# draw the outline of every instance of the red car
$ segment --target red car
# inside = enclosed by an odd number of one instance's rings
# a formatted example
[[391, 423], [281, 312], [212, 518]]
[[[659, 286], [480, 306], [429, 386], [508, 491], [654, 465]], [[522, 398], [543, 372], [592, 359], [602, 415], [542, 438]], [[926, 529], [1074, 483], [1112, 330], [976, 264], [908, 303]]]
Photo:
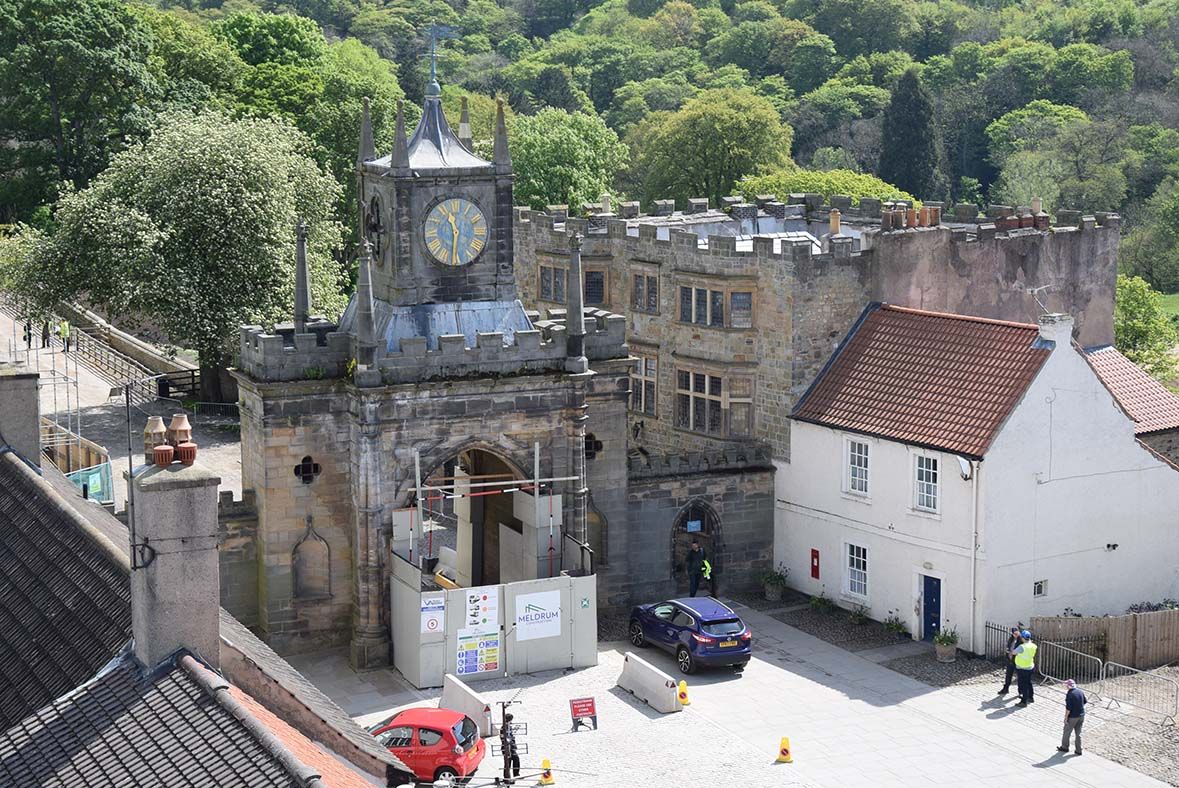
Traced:
[[453, 710], [434, 708], [411, 708], [403, 711], [368, 729], [378, 741], [407, 765], [419, 780], [428, 782], [446, 778], [455, 779], [467, 778], [474, 773], [486, 754], [486, 744], [480, 737], [476, 723], [466, 716]]

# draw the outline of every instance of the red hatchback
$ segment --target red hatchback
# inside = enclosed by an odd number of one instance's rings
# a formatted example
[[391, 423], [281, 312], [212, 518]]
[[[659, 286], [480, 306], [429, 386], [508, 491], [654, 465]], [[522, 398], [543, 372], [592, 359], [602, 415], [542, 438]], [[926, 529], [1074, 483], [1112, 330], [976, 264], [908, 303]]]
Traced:
[[434, 708], [411, 708], [403, 711], [368, 729], [378, 741], [406, 764], [419, 780], [428, 782], [446, 778], [457, 779], [467, 778], [473, 774], [485, 756], [486, 744], [480, 737], [476, 723], [466, 716], [453, 710]]

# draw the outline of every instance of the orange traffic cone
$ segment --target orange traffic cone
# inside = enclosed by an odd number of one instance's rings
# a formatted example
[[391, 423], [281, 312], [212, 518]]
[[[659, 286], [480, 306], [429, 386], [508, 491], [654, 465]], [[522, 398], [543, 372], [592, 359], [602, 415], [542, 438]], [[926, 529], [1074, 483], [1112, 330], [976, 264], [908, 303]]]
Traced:
[[776, 762], [781, 763], [792, 763], [793, 761], [790, 746], [790, 742], [788, 737], [782, 737], [781, 740], [777, 757]]
[[677, 696], [680, 703], [684, 706], [690, 705], [690, 701], [688, 695], [687, 684], [686, 680], [681, 680], [678, 685], [678, 689]]
[[537, 784], [543, 786], [548, 786], [555, 785], [555, 779], [553, 778], [550, 759], [546, 758], [542, 760], [542, 771], [539, 780]]

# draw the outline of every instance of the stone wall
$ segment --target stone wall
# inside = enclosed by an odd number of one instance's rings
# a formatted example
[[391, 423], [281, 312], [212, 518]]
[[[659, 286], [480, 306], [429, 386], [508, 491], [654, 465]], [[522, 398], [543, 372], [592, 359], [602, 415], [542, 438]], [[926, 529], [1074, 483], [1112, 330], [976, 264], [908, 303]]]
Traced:
[[1155, 451], [1167, 458], [1174, 464], [1179, 465], [1179, 429], [1160, 431], [1138, 436], [1139, 440]]
[[686, 592], [686, 578], [675, 573], [673, 540], [681, 513], [695, 503], [702, 503], [715, 513], [718, 525], [709, 558], [713, 565], [719, 594], [755, 591], [761, 574], [772, 565], [774, 520], [773, 471], [768, 447], [752, 446], [743, 451], [650, 456], [630, 462], [627, 495], [631, 557], [626, 583], [598, 603], [603, 607], [621, 606], [665, 598]]
[[258, 521], [254, 490], [244, 490], [241, 499], [235, 500], [232, 491], [222, 491], [219, 495], [218, 516], [221, 605], [239, 621], [250, 628], [258, 625], [258, 555], [256, 542]]
[[[569, 233], [584, 233], [583, 266], [607, 272], [607, 308], [626, 315], [626, 340], [633, 354], [657, 359], [658, 380], [655, 413], [630, 412], [632, 444], [653, 452], [723, 450], [752, 439], [770, 443], [777, 459], [789, 459], [789, 412], [868, 303], [879, 301], [920, 308], [1032, 323], [1040, 310], [1028, 288], [1047, 286], [1038, 296], [1050, 310], [1072, 313], [1078, 326], [1077, 339], [1085, 346], [1112, 343], [1112, 318], [1120, 219], [1114, 214], [1080, 218], [1068, 226], [1018, 228], [1019, 219], [983, 219], [881, 231], [879, 201], [865, 200], [856, 210], [837, 197], [827, 206], [818, 195], [798, 195], [791, 206], [762, 201], [760, 213], [786, 229], [796, 229], [770, 213], [797, 217], [798, 228], [822, 233], [832, 207], [839, 207], [849, 215], [838, 236], [821, 235], [823, 253], [795, 239], [758, 236], [738, 242], [734, 235], [715, 234], [705, 237], [681, 229], [610, 217], [562, 218], [516, 209], [516, 264], [521, 299], [527, 308], [546, 309], [537, 291], [539, 265], [566, 266]], [[677, 369], [699, 369], [725, 378], [754, 376], [753, 435], [715, 434], [681, 428], [676, 422]], [[753, 290], [753, 326], [744, 329], [726, 325], [716, 326], [680, 322], [678, 298], [681, 285], [718, 291]], [[633, 276], [654, 277], [660, 294], [655, 311], [634, 308]], [[744, 214], [727, 228], [715, 221], [705, 227], [743, 233], [750, 221]]]

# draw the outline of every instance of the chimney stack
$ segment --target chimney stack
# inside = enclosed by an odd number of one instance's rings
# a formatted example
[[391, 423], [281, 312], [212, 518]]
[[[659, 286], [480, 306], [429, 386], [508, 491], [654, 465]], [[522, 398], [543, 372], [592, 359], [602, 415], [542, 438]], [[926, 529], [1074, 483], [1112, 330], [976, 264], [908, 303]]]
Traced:
[[1040, 340], [1055, 342], [1057, 347], [1068, 347], [1071, 342], [1074, 323], [1074, 319], [1071, 315], [1062, 313], [1047, 313], [1039, 316], [1038, 321]]
[[[131, 605], [135, 657], [146, 667], [152, 668], [182, 647], [217, 669], [220, 664], [220, 611], [218, 535], [218, 486], [221, 478], [201, 465], [174, 462], [147, 467], [133, 480], [135, 504], [135, 542], [132, 546]], [[182, 444], [195, 454], [195, 443]], [[165, 459], [164, 447], [159, 447], [161, 464]]]
[[0, 364], [0, 413], [0, 441], [37, 468], [41, 468], [40, 425], [39, 394], [38, 386], [39, 373], [24, 365]]

